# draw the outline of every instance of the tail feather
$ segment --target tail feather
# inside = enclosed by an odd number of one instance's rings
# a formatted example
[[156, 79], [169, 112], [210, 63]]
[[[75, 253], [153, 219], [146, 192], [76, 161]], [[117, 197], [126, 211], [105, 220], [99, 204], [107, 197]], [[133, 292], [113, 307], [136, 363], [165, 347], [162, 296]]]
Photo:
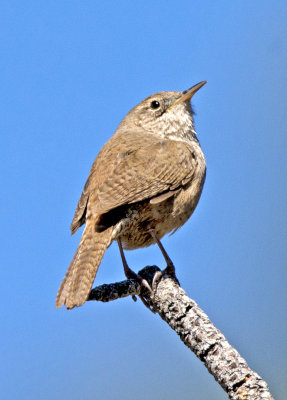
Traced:
[[95, 232], [94, 224], [88, 224], [85, 229], [78, 248], [72, 260], [60, 287], [56, 299], [56, 307], [58, 308], [65, 304], [68, 310], [76, 306], [80, 306], [86, 301], [90, 291], [98, 269], [104, 254], [111, 242], [112, 232], [112, 227], [100, 233]]

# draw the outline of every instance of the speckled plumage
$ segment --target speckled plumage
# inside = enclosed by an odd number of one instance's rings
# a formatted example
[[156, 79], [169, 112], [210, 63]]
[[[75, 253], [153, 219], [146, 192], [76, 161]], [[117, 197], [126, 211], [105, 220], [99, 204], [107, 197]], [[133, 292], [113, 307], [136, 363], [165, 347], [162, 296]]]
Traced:
[[[85, 222], [86, 226], [79, 247], [71, 263], [57, 295], [56, 306], [66, 305], [69, 309], [82, 304], [86, 301], [100, 263], [106, 249], [114, 239], [120, 238], [125, 249], [133, 249], [153, 244], [154, 240], [150, 232], [154, 231], [159, 239], [168, 233], [177, 229], [185, 223], [194, 211], [200, 197], [205, 178], [205, 160], [194, 130], [190, 98], [205, 83], [201, 83], [185, 92], [162, 92], [154, 94], [140, 103], [130, 111], [120, 124], [116, 132], [100, 151], [93, 165], [77, 206], [71, 226], [72, 234]], [[160, 105], [154, 109], [155, 102]]]

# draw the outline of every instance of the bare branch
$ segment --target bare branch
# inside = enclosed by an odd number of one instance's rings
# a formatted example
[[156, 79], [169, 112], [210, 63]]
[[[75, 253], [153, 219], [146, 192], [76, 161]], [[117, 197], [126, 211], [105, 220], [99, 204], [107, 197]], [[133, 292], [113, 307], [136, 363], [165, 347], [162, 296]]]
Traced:
[[[176, 281], [170, 277], [165, 275], [158, 283], [153, 299], [150, 297], [148, 292], [142, 292], [139, 284], [133, 280], [128, 280], [114, 284], [98, 286], [91, 291], [89, 300], [108, 301], [123, 297], [130, 295], [143, 295], [146, 301], [151, 308], [160, 315], [179, 336], [184, 343], [204, 364], [216, 380], [227, 393], [231, 400], [274, 400], [270, 393], [266, 382], [256, 373], [249, 368], [246, 362], [232, 346], [227, 341], [223, 335], [211, 322], [208, 317], [200, 308], [194, 300], [190, 299]], [[138, 273], [151, 284], [154, 274], [160, 269], [155, 266], [148, 266]]]
[[140, 284], [136, 281], [132, 279], [110, 284], [104, 284], [96, 287], [92, 289], [89, 295], [88, 300], [93, 300], [97, 301], [106, 302], [129, 296], [140, 295], [141, 289]]

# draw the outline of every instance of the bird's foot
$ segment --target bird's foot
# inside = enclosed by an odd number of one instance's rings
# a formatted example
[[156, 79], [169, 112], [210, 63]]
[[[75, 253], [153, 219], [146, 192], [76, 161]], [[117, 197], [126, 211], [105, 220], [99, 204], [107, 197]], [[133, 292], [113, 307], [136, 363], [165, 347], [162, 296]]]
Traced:
[[175, 268], [173, 264], [170, 260], [165, 269], [156, 272], [153, 278], [152, 285], [152, 289], [153, 293], [155, 293], [158, 283], [163, 276], [166, 275], [170, 276], [173, 279], [179, 284], [175, 271]]
[[[155, 310], [151, 307], [146, 298], [143, 292], [148, 291], [149, 293], [149, 297], [153, 299], [154, 293], [152, 289], [147, 280], [143, 278], [128, 267], [126, 267], [125, 270], [125, 274], [127, 278], [128, 279], [132, 279], [136, 280], [139, 284], [141, 288], [141, 293], [138, 295], [141, 300], [146, 307], [155, 314]], [[132, 297], [134, 301], [138, 301], [135, 295], [132, 296]]]
[[152, 288], [150, 286], [146, 279], [143, 278], [138, 274], [131, 269], [126, 265], [124, 269], [125, 275], [127, 279], [133, 279], [137, 281], [141, 287], [147, 289], [147, 290], [150, 294], [151, 297], [153, 294]]
[[175, 268], [173, 263], [166, 251], [165, 249], [154, 230], [151, 230], [150, 233], [153, 238], [159, 247], [167, 264], [166, 268], [165, 269], [161, 271], [157, 271], [154, 276], [152, 284], [152, 288], [153, 292], [155, 292], [158, 282], [161, 278], [162, 276], [167, 275], [171, 276], [174, 280], [179, 283], [177, 277], [176, 278]]
[[[132, 279], [136, 280], [139, 284], [141, 288], [141, 292], [144, 292], [146, 289], [149, 293], [149, 295], [152, 299], [153, 295], [153, 292], [149, 284], [146, 279], [142, 278], [139, 274], [135, 273], [128, 265], [126, 259], [124, 255], [122, 244], [120, 238], [118, 238], [118, 243], [121, 256], [123, 264], [125, 276], [128, 278], [126, 279]], [[139, 296], [145, 306], [154, 313], [156, 312], [153, 309], [149, 304], [146, 299], [144, 295], [144, 293], [140, 293]], [[136, 301], [136, 297], [134, 294], [132, 297], [134, 301]]]

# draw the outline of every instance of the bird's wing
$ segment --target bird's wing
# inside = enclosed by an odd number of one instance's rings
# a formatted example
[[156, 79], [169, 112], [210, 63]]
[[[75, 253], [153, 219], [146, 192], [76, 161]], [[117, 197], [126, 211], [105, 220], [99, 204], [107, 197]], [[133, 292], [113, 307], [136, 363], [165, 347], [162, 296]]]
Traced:
[[89, 200], [92, 196], [98, 192], [98, 188], [113, 172], [113, 171], [122, 160], [129, 154], [139, 149], [139, 143], [144, 146], [146, 146], [152, 142], [157, 143], [153, 136], [149, 135], [143, 135], [142, 130], [132, 130], [130, 131], [125, 129], [124, 131], [120, 131], [113, 135], [110, 139], [102, 148], [94, 162], [80, 198], [78, 202], [74, 216], [71, 225], [71, 234], [75, 233], [79, 227], [85, 223]]
[[106, 178], [99, 187], [98, 192], [98, 202], [96, 208], [94, 209], [97, 213], [102, 214], [124, 204], [129, 204], [159, 196], [169, 191], [173, 191], [184, 185], [193, 178], [196, 160], [192, 152], [183, 142], [168, 140], [162, 140], [147, 146], [141, 147], [123, 159]]
[[90, 179], [91, 175], [89, 175], [80, 198], [78, 202], [72, 222], [70, 227], [72, 235], [76, 232], [79, 227], [85, 223], [85, 219], [87, 207], [87, 205], [89, 197], [89, 191]]

